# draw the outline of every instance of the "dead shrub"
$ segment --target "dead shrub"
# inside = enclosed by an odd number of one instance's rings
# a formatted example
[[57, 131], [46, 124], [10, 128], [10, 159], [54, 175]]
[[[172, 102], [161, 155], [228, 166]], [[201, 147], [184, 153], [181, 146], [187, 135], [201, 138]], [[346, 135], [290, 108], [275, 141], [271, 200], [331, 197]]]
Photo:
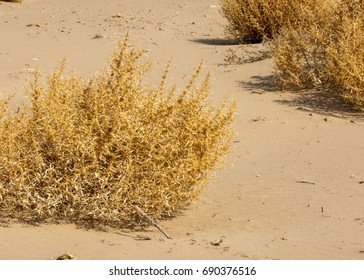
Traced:
[[293, 28], [289, 26], [282, 28], [280, 35], [275, 37], [272, 44], [272, 51], [276, 72], [276, 79], [282, 88], [301, 88], [322, 85], [327, 76], [326, 73], [327, 56], [326, 49], [331, 41], [329, 30], [334, 26], [331, 26], [330, 19], [333, 15], [331, 5], [327, 5], [321, 9], [314, 11], [307, 11], [305, 21], [305, 25]]
[[364, 106], [364, 52], [362, 47], [364, 42], [364, 5], [362, 0], [343, 0], [341, 1], [329, 1], [324, 9], [307, 14], [307, 20], [309, 24], [299, 28], [285, 27], [281, 35], [275, 39], [273, 55], [276, 71], [276, 81], [284, 88], [304, 88], [321, 87], [331, 89], [345, 99], [355, 105]]
[[260, 42], [264, 39], [272, 39], [279, 33], [282, 27], [289, 26], [295, 27], [295, 26], [304, 24], [305, 18], [306, 10], [313, 10], [320, 9], [320, 3], [323, 0], [296, 0], [292, 1], [286, 0], [221, 0], [220, 4], [222, 13], [228, 21], [226, 28], [227, 33], [238, 39], [243, 43], [247, 42], [254, 43]]
[[149, 64], [141, 62], [143, 52], [128, 47], [126, 39], [113, 56], [107, 69], [87, 81], [75, 74], [65, 74], [63, 63], [48, 79], [47, 84], [42, 84], [37, 73], [28, 91], [30, 102], [20, 113], [9, 112], [5, 100], [0, 105], [0, 207], [2, 215], [34, 220], [51, 219], [64, 219], [75, 222], [86, 221], [95, 224], [119, 226], [124, 227], [144, 224], [133, 206], [138, 206], [154, 219], [171, 218], [199, 195], [211, 171], [221, 166], [221, 157], [228, 151], [232, 132], [230, 126], [233, 116], [234, 104], [227, 101], [217, 107], [209, 101], [209, 75], [198, 87], [196, 83], [201, 71], [199, 67], [183, 91], [165, 88], [167, 70], [157, 88], [150, 89], [141, 82]]
[[351, 1], [345, 0], [341, 2], [333, 23], [337, 27], [330, 30], [336, 30], [331, 44], [328, 45], [327, 52], [328, 59], [327, 68], [329, 84], [333, 89], [338, 90], [342, 97], [347, 101], [362, 108], [364, 107], [364, 19], [364, 2], [361, 0]]

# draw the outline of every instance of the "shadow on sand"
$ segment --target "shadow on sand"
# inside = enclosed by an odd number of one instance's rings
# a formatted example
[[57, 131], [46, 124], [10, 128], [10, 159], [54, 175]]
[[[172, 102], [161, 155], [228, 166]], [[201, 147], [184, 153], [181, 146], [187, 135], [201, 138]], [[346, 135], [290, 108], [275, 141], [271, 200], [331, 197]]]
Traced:
[[268, 75], [266, 76], [254, 76], [250, 77], [249, 81], [240, 81], [239, 84], [244, 88], [251, 91], [254, 90], [263, 90], [267, 92], [275, 92], [280, 91], [280, 88], [275, 84], [274, 79], [274, 75]]
[[[318, 89], [302, 90], [290, 90], [291, 95], [281, 98], [275, 100], [276, 103], [287, 106], [294, 107], [298, 110], [325, 115], [327, 115], [345, 118], [355, 118], [364, 122], [364, 110], [356, 107], [352, 104], [347, 102], [338, 94], [332, 90], [317, 88]], [[275, 82], [274, 75], [268, 75], [266, 76], [252, 76], [249, 80], [249, 82], [241, 81], [240, 85], [246, 89], [251, 91], [260, 89], [273, 94], [280, 94], [283, 92]]]
[[189, 40], [196, 43], [197, 43], [214, 46], [225, 46], [238, 45], [240, 44], [238, 40], [234, 39], [230, 39], [214, 38], [199, 38], [201, 39], [197, 39]]
[[277, 103], [281, 104], [295, 107], [299, 110], [315, 113], [334, 116], [344, 118], [354, 118], [364, 120], [364, 111], [350, 103], [346, 102], [340, 95], [331, 90], [321, 89], [306, 90], [294, 91], [295, 96], [291, 99], [276, 100]]

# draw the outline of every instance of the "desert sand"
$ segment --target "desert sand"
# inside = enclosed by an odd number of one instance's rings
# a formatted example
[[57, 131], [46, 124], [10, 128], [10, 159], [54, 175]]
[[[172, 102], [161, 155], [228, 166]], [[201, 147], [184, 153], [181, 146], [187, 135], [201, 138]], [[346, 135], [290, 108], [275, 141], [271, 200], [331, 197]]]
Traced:
[[[87, 77], [106, 66], [108, 57], [127, 33], [133, 46], [146, 50], [146, 56], [154, 63], [146, 78], [152, 84], [158, 83], [166, 64], [171, 59], [170, 83], [182, 88], [202, 60], [204, 74], [211, 73], [212, 99], [221, 100], [226, 96], [237, 100], [237, 110], [232, 147], [224, 169], [216, 172], [217, 179], [210, 182], [200, 198], [179, 216], [159, 223], [174, 239], [168, 239], [153, 226], [142, 232], [114, 229], [103, 231], [79, 228], [71, 224], [43, 224], [35, 226], [3, 220], [0, 229], [0, 259], [53, 259], [67, 251], [77, 259], [283, 259], [364, 259], [364, 115], [352, 112], [339, 102], [325, 98], [318, 93], [301, 94], [281, 91], [273, 86], [273, 63], [271, 59], [237, 65], [225, 63], [224, 59], [229, 50], [239, 51], [240, 47], [223, 32], [226, 21], [220, 13], [218, 0], [160, 0], [156, 1], [136, 0], [77, 0], [25, 0], [21, 3], [0, 2], [0, 95], [5, 96], [18, 92], [11, 105], [15, 109], [24, 99], [24, 89], [36, 67], [41, 73], [48, 74], [65, 58], [69, 68]], [[143, 240], [140, 235], [150, 237], [150, 240]]]

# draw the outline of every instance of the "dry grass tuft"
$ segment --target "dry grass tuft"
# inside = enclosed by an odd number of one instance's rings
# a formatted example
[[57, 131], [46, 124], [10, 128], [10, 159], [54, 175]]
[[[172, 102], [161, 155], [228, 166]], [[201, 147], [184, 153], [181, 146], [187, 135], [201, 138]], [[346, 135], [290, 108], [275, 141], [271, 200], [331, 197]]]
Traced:
[[276, 64], [276, 79], [283, 88], [304, 88], [321, 87], [329, 89], [337, 93], [346, 101], [360, 107], [364, 107], [364, 51], [363, 47], [364, 39], [364, 4], [362, 0], [327, 1], [325, 8], [307, 14], [306, 19], [309, 24], [295, 28], [285, 28], [281, 35], [276, 38], [273, 56]]
[[49, 77], [46, 86], [40, 82], [40, 75], [36, 74], [28, 92], [30, 103], [25, 109], [17, 113], [10, 112], [7, 108], [7, 99], [0, 102], [0, 207], [2, 215], [32, 220], [53, 219], [64, 219], [75, 222], [85, 221], [93, 224], [132, 227], [144, 224], [135, 209], [134, 205], [139, 207], [154, 219], [172, 217], [199, 195], [211, 171], [218, 167], [222, 157], [229, 149], [232, 132], [230, 126], [233, 116], [234, 104], [227, 101], [217, 107], [208, 102], [209, 90], [209, 75], [198, 87], [196, 83], [201, 71], [199, 67], [183, 91], [178, 93], [175, 89], [166, 90], [167, 69], [158, 88], [148, 89], [141, 81], [149, 65], [140, 61], [144, 52], [127, 47], [127, 38], [112, 57], [109, 67], [87, 81], [74, 74], [65, 74], [64, 63]]
[[222, 13], [228, 21], [226, 28], [227, 33], [238, 39], [243, 43], [255, 43], [260, 42], [264, 39], [272, 39], [280, 32], [281, 28], [288, 26], [294, 27], [298, 25], [302, 25], [305, 21], [305, 9], [314, 10], [321, 8], [317, 5], [322, 1], [316, 0], [296, 0], [292, 1], [286, 0], [277, 0], [273, 1], [269, 0], [222, 0], [220, 2]]

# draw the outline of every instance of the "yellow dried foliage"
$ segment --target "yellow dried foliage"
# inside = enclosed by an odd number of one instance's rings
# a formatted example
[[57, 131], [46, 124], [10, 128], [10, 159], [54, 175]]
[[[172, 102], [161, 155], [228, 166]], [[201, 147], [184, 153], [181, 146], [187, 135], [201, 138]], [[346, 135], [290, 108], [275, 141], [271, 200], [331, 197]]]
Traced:
[[315, 10], [321, 8], [317, 5], [322, 1], [318, 0], [256, 0], [221, 0], [220, 3], [222, 13], [228, 21], [226, 28], [227, 33], [240, 40], [242, 43], [249, 42], [253, 43], [260, 42], [264, 39], [272, 39], [279, 33], [282, 27], [290, 26], [294, 27], [303, 24], [305, 21], [305, 9], [311, 9]]
[[154, 219], [173, 217], [200, 194], [211, 171], [221, 166], [221, 158], [229, 149], [232, 133], [230, 125], [233, 119], [234, 103], [227, 101], [217, 106], [209, 102], [209, 75], [198, 87], [197, 81], [201, 71], [201, 65], [182, 92], [165, 88], [168, 68], [157, 88], [151, 90], [141, 82], [149, 64], [142, 62], [143, 52], [129, 47], [127, 38], [112, 57], [108, 68], [87, 81], [75, 74], [65, 74], [63, 63], [49, 78], [45, 85], [40, 82], [40, 75], [36, 74], [28, 92], [30, 102], [22, 112], [12, 113], [7, 108], [7, 100], [0, 103], [0, 205], [2, 215], [32, 220], [53, 219], [65, 219], [69, 221], [123, 227], [134, 227], [145, 223], [135, 210], [134, 205], [139, 207]]
[[364, 106], [364, 28], [364, 2], [360, 0], [343, 0], [326, 2], [322, 9], [307, 14], [306, 20], [309, 24], [296, 28], [285, 28], [281, 35], [277, 37], [274, 43], [273, 57], [275, 62], [276, 72], [276, 79], [283, 88], [304, 88], [321, 87], [329, 89], [342, 97], [349, 102], [360, 107]]
[[338, 90], [342, 97], [347, 101], [361, 108], [364, 108], [364, 2], [360, 0], [353, 1], [343, 0], [336, 13], [333, 24], [336, 28], [330, 30], [335, 30], [334, 39], [327, 47], [327, 56], [329, 57], [327, 65], [327, 70], [330, 84], [332, 88]]
[[323, 31], [335, 27], [330, 25], [330, 19], [333, 15], [332, 3], [321, 1], [321, 9], [313, 10], [306, 10], [305, 24], [294, 28], [287, 26], [282, 29], [280, 35], [275, 37], [273, 43], [273, 58], [275, 63], [276, 73], [276, 79], [282, 88], [299, 88], [316, 86], [322, 84], [326, 76], [324, 64], [326, 64], [327, 56], [325, 50], [331, 39], [328, 33]]

